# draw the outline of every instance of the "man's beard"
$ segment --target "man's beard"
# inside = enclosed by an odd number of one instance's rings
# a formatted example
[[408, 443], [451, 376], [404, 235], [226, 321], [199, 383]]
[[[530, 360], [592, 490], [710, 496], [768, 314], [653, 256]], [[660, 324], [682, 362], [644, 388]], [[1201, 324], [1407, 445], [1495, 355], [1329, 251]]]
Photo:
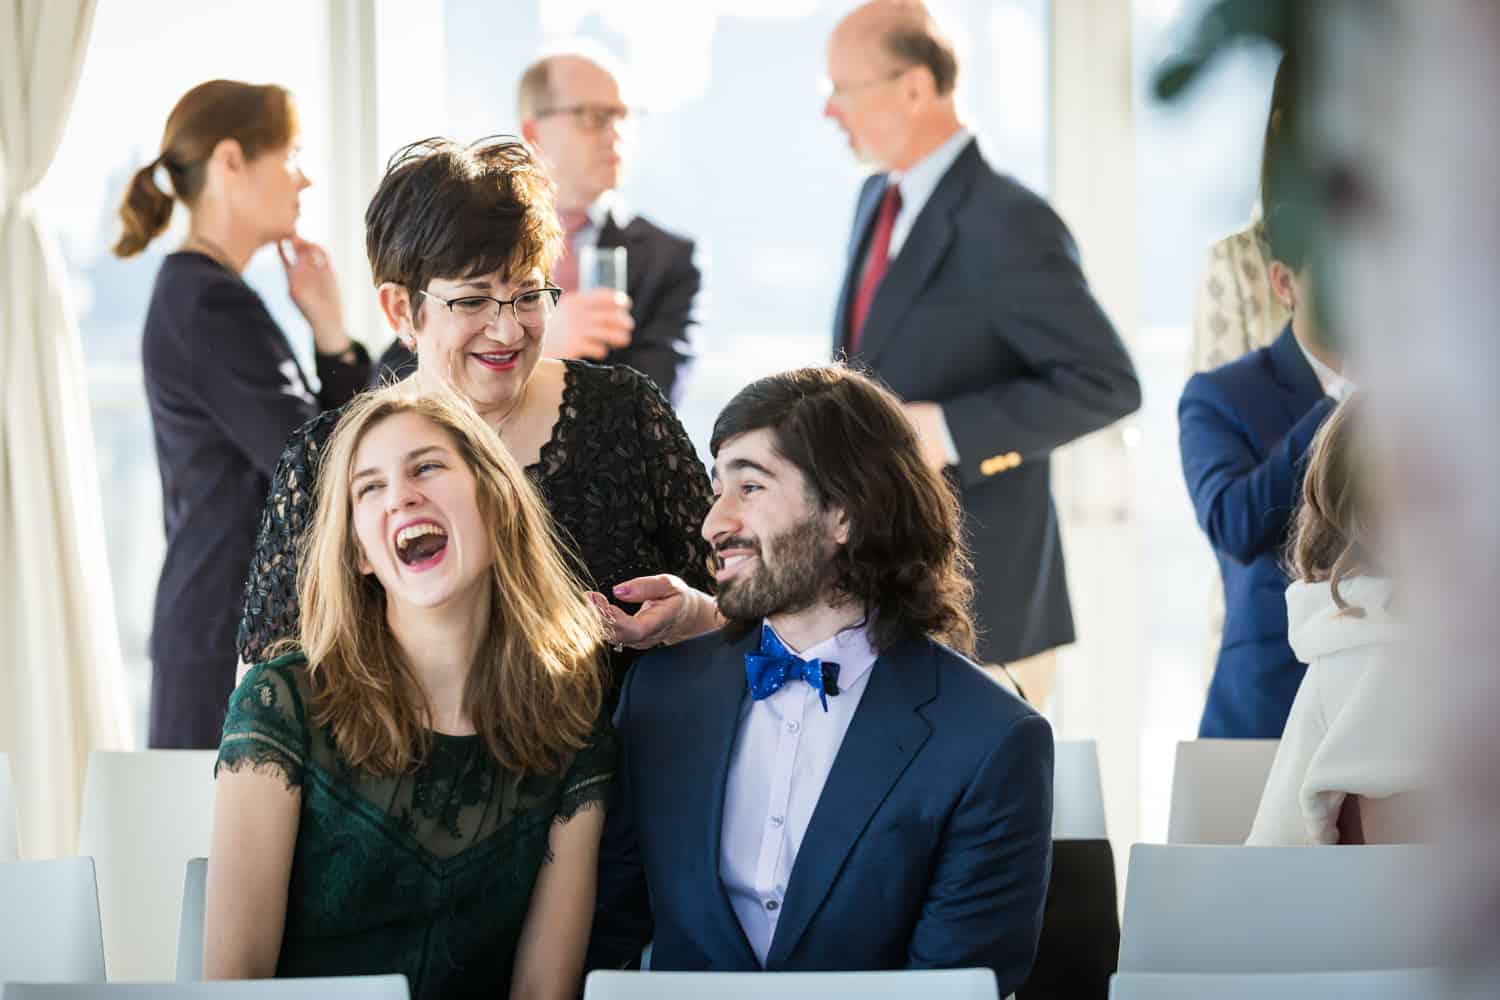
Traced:
[[[754, 547], [758, 564], [753, 573], [735, 578], [719, 586], [717, 596], [719, 611], [731, 621], [753, 622], [775, 614], [793, 613], [810, 607], [825, 596], [830, 582], [832, 561], [838, 547], [827, 535], [821, 517], [814, 515], [791, 529]], [[743, 548], [743, 540], [730, 540]]]

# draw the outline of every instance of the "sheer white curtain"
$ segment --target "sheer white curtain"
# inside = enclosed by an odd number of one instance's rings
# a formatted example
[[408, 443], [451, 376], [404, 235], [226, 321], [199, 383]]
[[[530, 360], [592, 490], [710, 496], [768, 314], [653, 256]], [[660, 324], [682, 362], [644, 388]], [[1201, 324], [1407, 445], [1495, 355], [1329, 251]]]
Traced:
[[126, 747], [130, 744], [79, 338], [56, 246], [39, 223], [33, 193], [54, 157], [74, 96], [96, 6], [93, 0], [13, 0], [0, 6], [0, 731], [0, 750], [9, 751], [15, 776], [23, 855], [42, 856], [71, 852], [76, 837], [79, 794], [90, 749]]

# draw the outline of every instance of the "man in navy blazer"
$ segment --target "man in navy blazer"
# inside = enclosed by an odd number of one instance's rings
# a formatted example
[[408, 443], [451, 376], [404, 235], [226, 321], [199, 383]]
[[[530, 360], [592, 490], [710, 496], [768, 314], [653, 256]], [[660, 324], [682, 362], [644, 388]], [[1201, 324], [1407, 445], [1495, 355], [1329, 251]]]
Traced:
[[1292, 320], [1272, 344], [1189, 380], [1179, 403], [1180, 447], [1185, 478], [1197, 517], [1214, 550], [1223, 578], [1226, 610], [1222, 642], [1199, 730], [1200, 738], [1279, 738], [1305, 671], [1290, 647], [1285, 592], [1289, 581], [1281, 566], [1300, 495], [1306, 454], [1316, 432], [1337, 401], [1354, 390], [1342, 373], [1342, 361], [1321, 331], [1312, 302], [1312, 283], [1296, 210], [1279, 205], [1267, 213], [1266, 229], [1272, 257], [1268, 272], [1274, 292], [1292, 309]]
[[857, 157], [877, 168], [859, 194], [832, 338], [833, 352], [876, 374], [905, 401], [930, 465], [945, 470], [959, 488], [975, 572], [980, 659], [990, 663], [1015, 661], [1073, 641], [1074, 632], [1057, 517], [1050, 489], [1050, 452], [1112, 423], [1140, 407], [1140, 389], [1131, 358], [1082, 276], [1077, 250], [1065, 225], [1042, 199], [989, 165], [957, 114], [954, 95], [958, 66], [954, 50], [920, 4], [876, 1], [856, 9], [837, 27], [828, 45], [829, 100], [823, 112], [845, 131]]
[[913, 430], [892, 395], [858, 372], [831, 365], [772, 376], [747, 386], [720, 414], [712, 435], [716, 500], [702, 528], [715, 549], [723, 630], [647, 655], [625, 680], [616, 720], [621, 749], [617, 799], [611, 807], [602, 849], [590, 967], [627, 967], [652, 940], [651, 968], [661, 970], [867, 970], [957, 967], [990, 967], [1007, 995], [1027, 977], [1037, 946], [1049, 869], [1053, 746], [1047, 722], [958, 652], [973, 643], [956, 500], [941, 478], [924, 464]]

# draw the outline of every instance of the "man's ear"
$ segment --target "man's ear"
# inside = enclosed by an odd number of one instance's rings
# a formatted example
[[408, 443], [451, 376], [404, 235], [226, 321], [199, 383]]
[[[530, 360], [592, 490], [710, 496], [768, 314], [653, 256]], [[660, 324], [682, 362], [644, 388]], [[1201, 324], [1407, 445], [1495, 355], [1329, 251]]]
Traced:
[[525, 142], [538, 152], [542, 151], [541, 145], [538, 139], [537, 124], [537, 120], [533, 118], [523, 118], [520, 127], [521, 135]]
[[1294, 271], [1281, 261], [1271, 260], [1268, 266], [1268, 278], [1272, 289], [1277, 298], [1289, 309], [1295, 310], [1297, 303], [1297, 294]]
[[833, 529], [833, 540], [840, 545], [848, 545], [851, 529], [850, 517], [842, 507], [832, 507], [829, 512], [830, 521]]
[[381, 311], [390, 327], [409, 350], [415, 350], [415, 329], [412, 300], [408, 290], [397, 282], [383, 282], [378, 288], [377, 295]]

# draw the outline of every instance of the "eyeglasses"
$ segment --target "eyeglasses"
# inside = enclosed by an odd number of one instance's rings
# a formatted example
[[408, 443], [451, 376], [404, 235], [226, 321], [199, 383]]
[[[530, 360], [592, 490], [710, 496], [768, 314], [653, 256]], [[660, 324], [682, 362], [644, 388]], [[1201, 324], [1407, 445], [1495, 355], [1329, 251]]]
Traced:
[[868, 80], [847, 84], [836, 84], [828, 78], [820, 79], [819, 90], [824, 99], [843, 101], [855, 94], [897, 79], [912, 67], [908, 66]]
[[597, 132], [602, 131], [618, 122], [623, 126], [631, 124], [641, 116], [642, 112], [622, 106], [580, 104], [541, 110], [534, 115], [537, 119], [562, 115], [574, 116], [588, 131]]
[[489, 296], [465, 296], [449, 300], [420, 289], [418, 294], [441, 303], [458, 316], [477, 321], [482, 319], [485, 326], [496, 323], [506, 305], [511, 306], [515, 322], [522, 327], [533, 329], [545, 325], [562, 294], [561, 288], [547, 286], [525, 291], [506, 301]]

